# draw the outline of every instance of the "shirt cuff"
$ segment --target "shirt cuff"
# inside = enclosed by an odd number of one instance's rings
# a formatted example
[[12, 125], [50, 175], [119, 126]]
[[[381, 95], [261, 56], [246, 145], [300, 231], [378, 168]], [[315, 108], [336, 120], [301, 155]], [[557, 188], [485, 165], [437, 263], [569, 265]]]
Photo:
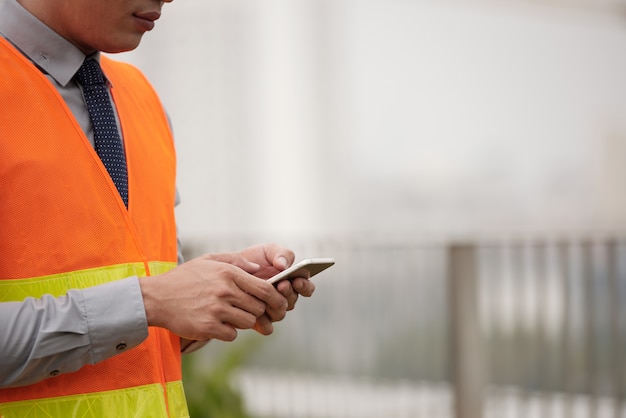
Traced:
[[92, 365], [126, 351], [138, 345], [148, 337], [148, 327], [139, 280], [136, 276], [123, 279], [82, 290], [91, 345]]

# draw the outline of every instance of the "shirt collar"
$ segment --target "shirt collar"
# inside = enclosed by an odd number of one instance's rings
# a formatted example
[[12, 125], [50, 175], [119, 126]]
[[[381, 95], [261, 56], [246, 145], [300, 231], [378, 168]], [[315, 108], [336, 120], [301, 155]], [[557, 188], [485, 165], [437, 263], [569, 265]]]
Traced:
[[[60, 85], [65, 86], [70, 82], [85, 59], [85, 55], [74, 45], [52, 30], [23, 7], [15, 0], [0, 0], [0, 35], [8, 40], [43, 71], [52, 77]], [[98, 52], [91, 57], [99, 61], [100, 53]]]

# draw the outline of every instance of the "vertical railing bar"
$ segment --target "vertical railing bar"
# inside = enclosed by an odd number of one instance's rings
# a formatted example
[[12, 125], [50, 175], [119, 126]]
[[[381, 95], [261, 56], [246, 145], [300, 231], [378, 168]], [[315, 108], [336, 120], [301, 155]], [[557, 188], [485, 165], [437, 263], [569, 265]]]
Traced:
[[501, 343], [504, 326], [501, 309], [504, 286], [502, 277], [497, 274], [502, 272], [501, 246], [483, 246], [480, 250], [479, 275], [481, 312], [481, 322], [483, 318], [488, 323], [481, 323], [484, 330], [483, 338], [484, 344], [484, 370], [485, 388], [483, 414], [489, 417], [489, 411], [493, 408], [502, 408], [498, 406], [499, 400], [497, 399], [498, 393], [495, 389], [498, 384], [503, 381], [501, 374], [501, 359], [503, 350], [499, 350], [498, 344]]
[[527, 330], [528, 301], [527, 276], [527, 244], [523, 242], [514, 243], [513, 249], [514, 285], [517, 289], [518, 295], [518, 303], [516, 315], [516, 321], [517, 327], [515, 339], [516, 343], [514, 347], [515, 355], [513, 362], [516, 363], [515, 368], [518, 379], [520, 394], [516, 407], [519, 416], [523, 418], [530, 415], [530, 399], [528, 387], [528, 372], [526, 367], [520, 367], [519, 364], [529, 365], [529, 342]]
[[533, 351], [534, 357], [536, 360], [536, 380], [535, 382], [540, 394], [539, 398], [541, 402], [540, 407], [540, 417], [549, 418], [549, 410], [548, 395], [550, 370], [549, 367], [551, 363], [550, 351], [547, 342], [547, 330], [546, 321], [549, 316], [548, 310], [551, 305], [549, 299], [550, 295], [547, 280], [547, 270], [546, 266], [547, 260], [547, 245], [545, 241], [539, 241], [534, 244], [534, 253], [535, 275], [534, 279], [535, 287], [535, 293], [533, 297], [538, 303], [535, 305], [537, 310], [536, 315], [536, 344]]
[[611, 333], [609, 346], [611, 350], [610, 367], [612, 374], [612, 394], [614, 398], [613, 410], [615, 418], [619, 418], [621, 415], [620, 411], [621, 405], [621, 397], [623, 386], [621, 372], [623, 365], [621, 358], [620, 317], [620, 290], [617, 265], [617, 244], [615, 239], [611, 239], [606, 243], [607, 251], [607, 270], [610, 294], [609, 304], [610, 314], [610, 327]]
[[537, 395], [540, 384], [540, 368], [538, 358], [540, 339], [540, 325], [533, 319], [538, 318], [538, 302], [537, 298], [539, 293], [538, 286], [538, 267], [537, 246], [536, 242], [529, 242], [526, 252], [527, 256], [526, 262], [527, 268], [526, 278], [527, 292], [527, 304], [528, 328], [527, 332], [529, 344], [528, 351], [528, 363], [530, 374], [528, 380], [529, 407], [532, 407], [532, 398]]
[[[442, 338], [442, 333], [440, 332], [435, 335], [431, 333], [429, 339], [423, 341], [421, 345], [425, 356], [423, 359], [422, 369], [431, 380], [437, 375], [446, 371], [441, 369], [445, 363], [441, 356], [441, 346], [445, 345], [445, 338]], [[430, 249], [427, 250], [432, 254], [428, 255], [422, 253], [422, 261], [424, 265], [422, 277], [434, 277], [442, 272], [442, 265], [433, 263], [436, 258], [435, 254], [441, 255], [440, 250]], [[439, 298], [446, 294], [439, 289], [435, 294], [431, 286], [433, 285], [432, 280], [428, 280], [428, 293], [422, 295], [423, 302], [422, 306], [427, 307], [428, 302], [435, 303], [436, 307], [442, 304], [434, 302], [431, 298], [435, 295]], [[423, 309], [423, 320], [419, 325], [429, 324], [436, 320], [436, 316], [442, 314], [434, 312], [432, 307]], [[428, 264], [424, 260], [430, 260]], [[445, 303], [445, 299], [440, 301]]]
[[480, 326], [477, 307], [476, 248], [472, 245], [452, 244], [448, 251], [448, 281], [451, 340], [451, 361], [452, 367], [451, 380], [454, 386], [454, 409], [456, 418], [482, 418], [484, 389], [484, 364]]
[[521, 410], [521, 402], [520, 398], [522, 383], [520, 380], [518, 363], [521, 356], [519, 351], [520, 321], [520, 313], [522, 309], [519, 294], [520, 281], [519, 242], [510, 242], [508, 246], [508, 291], [510, 292], [511, 302], [508, 310], [510, 323], [510, 332], [505, 360], [507, 367], [507, 377], [512, 388], [510, 392], [510, 408], [512, 416], [516, 418], [525, 416]]
[[[623, 305], [625, 301], [626, 289], [624, 285], [626, 286], [624, 274], [623, 251], [619, 250], [624, 248], [624, 241], [618, 240], [616, 244], [615, 253], [615, 263], [616, 281], [618, 290], [615, 294], [620, 296], [617, 302], [618, 310], [617, 315], [618, 319], [617, 323], [618, 331], [617, 353], [618, 357], [622, 353], [626, 351], [626, 339], [624, 333], [624, 329], [626, 329], [626, 323], [624, 315], [626, 312]], [[620, 356], [619, 367], [616, 372], [619, 384], [619, 390], [617, 394], [618, 400], [618, 409], [624, 414], [619, 417], [626, 417], [626, 404], [625, 400], [626, 396], [626, 363]]]
[[501, 317], [497, 314], [499, 308], [497, 304], [502, 294], [503, 288], [501, 279], [496, 272], [500, 272], [499, 246], [483, 245], [479, 250], [479, 266], [478, 273], [480, 312], [481, 325], [483, 332], [485, 391], [484, 396], [483, 413], [484, 417], [491, 417], [493, 408], [498, 408], [499, 402], [496, 389], [501, 380], [499, 364], [500, 354], [498, 343], [503, 326]]
[[[496, 341], [495, 355], [497, 359], [496, 367], [493, 371], [499, 376], [501, 381], [505, 384], [511, 384], [511, 373], [508, 366], [508, 358], [509, 352], [507, 344], [513, 334], [513, 328], [511, 318], [512, 303], [501, 306], [503, 318], [501, 328]], [[513, 299], [511, 293], [510, 272], [510, 250], [507, 245], [503, 245], [498, 252], [499, 274], [499, 280], [502, 287], [501, 291], [505, 298], [509, 301]]]
[[[615, 294], [620, 296], [617, 302], [618, 310], [617, 314], [618, 318], [617, 325], [618, 329], [617, 356], [626, 351], [626, 339], [624, 333], [624, 329], [626, 329], [626, 319], [624, 315], [626, 312], [623, 305], [626, 293], [626, 288], [624, 264], [623, 260], [624, 252], [624, 240], [617, 240], [615, 251], [615, 263], [616, 281], [618, 290]], [[618, 400], [618, 409], [624, 415], [618, 415], [621, 417], [626, 417], [626, 404], [625, 400], [626, 396], [626, 363], [620, 356], [619, 366], [616, 370], [617, 377], [619, 384], [619, 390], [617, 394]]]
[[[563, 290], [563, 324], [560, 341], [561, 361], [560, 386], [565, 394], [569, 395], [571, 392], [568, 382], [570, 381], [569, 365], [570, 355], [568, 342], [570, 338], [570, 333], [572, 324], [571, 313], [571, 278], [569, 250], [569, 243], [565, 241], [558, 244], [559, 270], [561, 274], [561, 282]], [[563, 410], [563, 418], [568, 418], [572, 416], [572, 405], [570, 396], [566, 396], [565, 404]]]
[[[492, 356], [492, 375], [497, 378], [497, 383], [507, 383], [508, 371], [506, 368], [506, 350], [502, 349], [502, 345], [506, 340], [506, 336], [511, 330], [507, 328], [508, 324], [508, 316], [507, 305], [500, 304], [493, 297], [493, 304], [498, 307], [493, 310], [501, 315], [498, 327], [493, 335]], [[506, 249], [505, 245], [501, 245], [494, 250], [494, 262], [495, 280], [499, 289], [498, 295], [504, 298], [508, 298], [508, 285], [505, 255]]]
[[[520, 272], [519, 251], [519, 242], [512, 241], [507, 244], [506, 250], [507, 272], [507, 291], [510, 297], [511, 302], [507, 311], [510, 327], [509, 334], [505, 340], [507, 342], [506, 351], [504, 355], [504, 363], [506, 370], [506, 379], [511, 387], [511, 395], [515, 392], [519, 394], [522, 386], [519, 375], [519, 369], [516, 364], [520, 361], [519, 344], [520, 326], [520, 312], [522, 308], [519, 295]], [[521, 401], [518, 396], [510, 396], [510, 410], [513, 417], [519, 417], [525, 415], [520, 412]]]
[[583, 244], [583, 267], [585, 310], [585, 357], [587, 360], [587, 381], [586, 387], [589, 398], [589, 414], [590, 418], [597, 418], [598, 394], [596, 383], [596, 366], [594, 337], [595, 329], [595, 311], [596, 307], [595, 300], [595, 275], [593, 263], [593, 243], [586, 240]]
[[[429, 340], [421, 339], [417, 339], [416, 346], [418, 347], [419, 355], [415, 356], [415, 367], [419, 374], [421, 375], [425, 374], [425, 371], [428, 364], [429, 348], [427, 345]], [[428, 267], [425, 261], [424, 251], [428, 251], [425, 249], [416, 254], [414, 258], [415, 263], [412, 267], [412, 270], [415, 280], [421, 280], [422, 286], [424, 283], [424, 278], [428, 276]], [[416, 313], [421, 319], [425, 313], [426, 315], [427, 308], [425, 305], [424, 300], [426, 296], [423, 292], [416, 292], [416, 302], [417, 308]], [[418, 334], [424, 331], [423, 321], [420, 320], [416, 321], [416, 326], [419, 327]]]

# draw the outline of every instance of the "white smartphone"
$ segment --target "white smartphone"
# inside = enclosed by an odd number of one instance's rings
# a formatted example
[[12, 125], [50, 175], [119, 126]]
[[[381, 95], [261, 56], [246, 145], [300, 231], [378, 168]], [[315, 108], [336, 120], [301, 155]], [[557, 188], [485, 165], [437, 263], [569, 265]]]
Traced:
[[335, 264], [335, 260], [332, 258], [313, 258], [303, 260], [295, 264], [267, 280], [270, 283], [275, 284], [282, 280], [291, 279], [298, 277], [305, 277], [310, 278]]

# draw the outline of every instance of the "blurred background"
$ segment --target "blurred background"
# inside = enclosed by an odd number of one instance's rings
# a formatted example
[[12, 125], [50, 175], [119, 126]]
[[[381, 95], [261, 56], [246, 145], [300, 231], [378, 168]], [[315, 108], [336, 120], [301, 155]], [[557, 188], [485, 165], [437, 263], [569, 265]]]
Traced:
[[318, 277], [315, 297], [302, 301], [267, 339], [244, 331], [234, 343], [215, 343], [185, 358], [186, 388], [193, 417], [442, 417], [626, 417], [626, 192], [626, 0], [184, 0], [165, 5], [163, 16], [136, 51], [116, 56], [140, 67], [157, 88], [173, 124], [178, 152], [178, 185], [182, 201], [176, 212], [187, 258], [209, 251], [235, 250], [258, 242], [275, 241], [295, 249], [299, 258], [335, 257], [337, 265]]

